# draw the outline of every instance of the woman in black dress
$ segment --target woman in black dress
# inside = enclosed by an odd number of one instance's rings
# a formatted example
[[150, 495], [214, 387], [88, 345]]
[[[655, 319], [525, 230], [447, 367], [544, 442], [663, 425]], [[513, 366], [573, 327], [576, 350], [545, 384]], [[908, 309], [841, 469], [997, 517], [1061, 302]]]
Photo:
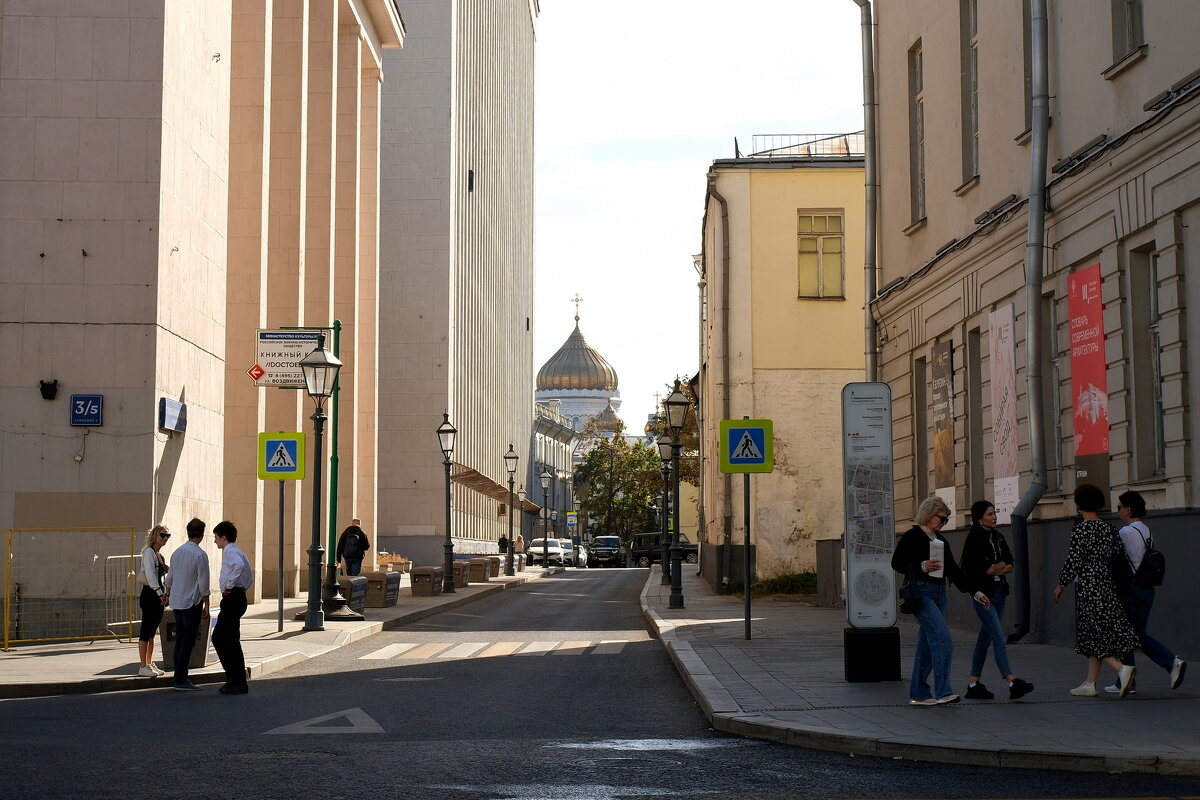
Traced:
[[1059, 574], [1053, 596], [1055, 603], [1059, 603], [1065, 586], [1074, 582], [1076, 587], [1076, 652], [1088, 658], [1088, 671], [1085, 681], [1069, 693], [1075, 696], [1096, 696], [1101, 660], [1118, 672], [1120, 689], [1118, 694], [1122, 698], [1129, 692], [1137, 667], [1121, 665], [1120, 657], [1139, 646], [1137, 636], [1125, 613], [1118, 597], [1111, 567], [1112, 559], [1125, 557], [1123, 545], [1116, 531], [1097, 515], [1107, 502], [1104, 493], [1092, 484], [1082, 484], [1075, 490], [1074, 500], [1083, 519], [1073, 527], [1067, 558]]

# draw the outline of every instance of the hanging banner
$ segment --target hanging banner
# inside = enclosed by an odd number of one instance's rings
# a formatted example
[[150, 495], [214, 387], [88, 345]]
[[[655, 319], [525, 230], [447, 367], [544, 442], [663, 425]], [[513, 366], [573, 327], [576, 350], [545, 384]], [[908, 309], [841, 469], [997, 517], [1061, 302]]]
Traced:
[[950, 508], [951, 521], [944, 529], [956, 528], [954, 457], [952, 360], [952, 342], [947, 340], [935, 343], [932, 350], [931, 389], [931, 398], [933, 425], [934, 494], [938, 495]]
[[1011, 513], [1019, 500], [1019, 443], [1018, 439], [1014, 323], [1014, 306], [1009, 304], [989, 313], [990, 384], [991, 392], [993, 454], [993, 499], [999, 524], [1010, 524]]
[[1068, 276], [1068, 308], [1070, 323], [1070, 363], [1072, 383], [1076, 484], [1089, 483], [1099, 487], [1107, 497], [1109, 486], [1109, 427], [1102, 291], [1101, 266], [1097, 263], [1075, 271]]

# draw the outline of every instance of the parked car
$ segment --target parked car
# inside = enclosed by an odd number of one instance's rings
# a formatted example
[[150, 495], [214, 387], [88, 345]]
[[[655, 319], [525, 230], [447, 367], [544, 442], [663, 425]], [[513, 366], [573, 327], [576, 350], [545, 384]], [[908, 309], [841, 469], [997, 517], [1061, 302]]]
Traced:
[[576, 546], [571, 539], [559, 539], [564, 553], [564, 566], [587, 567], [587, 551], [583, 544]]
[[621, 567], [625, 566], [626, 548], [622, 544], [619, 537], [614, 535], [610, 536], [592, 537], [588, 547], [588, 566], [612, 566]]
[[[630, 555], [634, 563], [640, 567], [647, 567], [662, 560], [662, 546], [661, 541], [663, 534], [659, 532], [634, 534]], [[680, 534], [679, 541], [682, 552], [682, 560], [688, 563], [696, 563], [698, 559], [698, 545], [687, 539], [686, 535]]]
[[564, 552], [559, 539], [545, 539], [539, 538], [531, 541], [528, 548], [531, 565], [545, 565], [544, 560], [550, 565], [566, 566], [564, 559]]

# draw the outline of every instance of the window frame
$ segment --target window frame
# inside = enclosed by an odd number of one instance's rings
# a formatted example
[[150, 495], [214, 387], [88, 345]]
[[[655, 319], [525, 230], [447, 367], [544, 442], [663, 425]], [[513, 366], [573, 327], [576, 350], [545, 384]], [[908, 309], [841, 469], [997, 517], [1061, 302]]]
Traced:
[[[846, 300], [845, 250], [846, 246], [845, 210], [840, 208], [796, 208], [796, 252], [797, 256], [796, 289], [797, 300]], [[802, 272], [805, 268], [801, 257], [806, 253], [801, 248], [801, 242], [805, 239], [816, 239], [816, 278], [817, 294], [802, 293]], [[827, 287], [825, 258], [827, 254], [824, 244], [824, 239], [838, 239], [838, 283], [840, 294], [826, 294]], [[834, 232], [828, 230], [828, 221], [825, 231], [801, 231], [801, 218], [813, 218], [838, 219], [838, 231]]]

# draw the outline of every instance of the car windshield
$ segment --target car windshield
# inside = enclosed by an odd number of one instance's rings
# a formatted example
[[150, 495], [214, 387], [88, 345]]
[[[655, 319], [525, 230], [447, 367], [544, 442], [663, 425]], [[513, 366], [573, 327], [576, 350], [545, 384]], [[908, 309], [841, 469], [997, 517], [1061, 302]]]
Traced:
[[545, 546], [559, 546], [558, 540], [549, 540], [549, 541], [542, 539], [536, 539], [531, 541], [530, 548], [541, 548]]
[[619, 547], [619, 538], [615, 536], [605, 536], [601, 537], [598, 537], [593, 540], [593, 546], [598, 547]]
[[561, 540], [562, 549], [567, 550], [573, 550], [573, 543], [567, 540]]

